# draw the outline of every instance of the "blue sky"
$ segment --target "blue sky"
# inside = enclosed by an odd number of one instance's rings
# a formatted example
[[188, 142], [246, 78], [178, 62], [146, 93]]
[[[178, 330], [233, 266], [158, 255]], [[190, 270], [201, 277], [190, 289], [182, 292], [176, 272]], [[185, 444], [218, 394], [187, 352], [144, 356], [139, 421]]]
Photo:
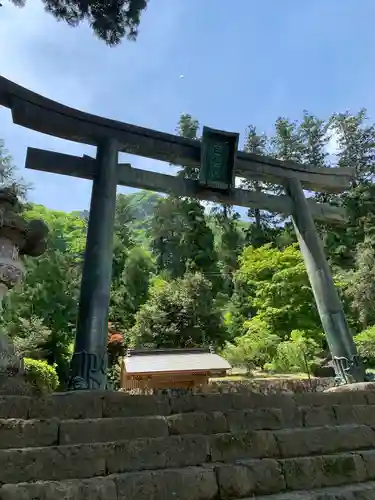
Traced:
[[[373, 27], [375, 16], [374, 0], [224, 0], [151, 0], [142, 20], [139, 37], [136, 43], [125, 41], [117, 48], [110, 48], [95, 38], [88, 26], [71, 28], [45, 13], [39, 0], [28, 0], [28, 6], [19, 10], [6, 1], [0, 14], [0, 74], [50, 98], [88, 112], [168, 132], [174, 132], [180, 113], [187, 111], [207, 126], [240, 132], [243, 140], [246, 127], [250, 123], [256, 125], [260, 131], [270, 131], [276, 118], [281, 115], [297, 119], [304, 108], [324, 118], [334, 112], [367, 108], [371, 117], [375, 117], [375, 31]], [[45, 173], [28, 171], [23, 168], [27, 145], [73, 154], [94, 153], [94, 149], [29, 131], [13, 124], [8, 110], [0, 107], [0, 133], [22, 174], [34, 187], [29, 199], [55, 209], [68, 211], [89, 208], [91, 182]], [[132, 166], [163, 172], [172, 171], [168, 164], [131, 156]]]

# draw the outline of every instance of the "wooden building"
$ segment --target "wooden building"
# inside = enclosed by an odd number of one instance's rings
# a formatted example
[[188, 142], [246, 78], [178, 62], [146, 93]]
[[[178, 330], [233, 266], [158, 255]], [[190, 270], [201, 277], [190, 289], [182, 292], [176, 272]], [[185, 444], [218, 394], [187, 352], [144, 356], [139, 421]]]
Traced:
[[193, 349], [136, 349], [127, 351], [127, 355], [123, 358], [121, 368], [121, 388], [126, 390], [145, 389], [190, 388], [207, 385], [210, 378], [225, 376], [231, 367], [227, 361], [209, 349], [203, 348], [195, 348]]

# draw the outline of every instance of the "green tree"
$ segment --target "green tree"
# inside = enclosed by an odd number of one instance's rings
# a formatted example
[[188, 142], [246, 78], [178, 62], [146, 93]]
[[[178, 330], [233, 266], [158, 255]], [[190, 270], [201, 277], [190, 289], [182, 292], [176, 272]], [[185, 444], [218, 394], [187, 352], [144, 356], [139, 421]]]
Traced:
[[347, 279], [347, 284], [345, 292], [350, 300], [350, 305], [362, 330], [370, 326], [375, 324], [375, 311], [374, 307], [375, 301], [375, 249], [373, 241], [368, 240], [363, 243], [358, 245], [356, 259], [356, 270], [348, 272]]
[[163, 197], [157, 193], [146, 191], [141, 191], [139, 192], [133, 193], [126, 195], [129, 202], [129, 207], [131, 211], [132, 219], [129, 225], [132, 231], [132, 238], [137, 245], [140, 245], [146, 248], [150, 248], [150, 234], [153, 215], [158, 202]]
[[[274, 215], [269, 212], [255, 208], [250, 208], [248, 211], [248, 216], [252, 222], [249, 226], [247, 232], [247, 242], [254, 246], [260, 246], [271, 241], [269, 233], [272, 226]], [[252, 154], [263, 155], [267, 154], [269, 139], [265, 134], [258, 134], [255, 126], [249, 125], [246, 131], [246, 137], [244, 147], [244, 151]], [[269, 190], [270, 186], [265, 183], [258, 180], [245, 180], [242, 185], [244, 187], [257, 192], [261, 192]]]
[[140, 308], [146, 301], [148, 297], [149, 285], [154, 269], [154, 263], [149, 253], [141, 247], [134, 247], [129, 253], [126, 260], [119, 280], [113, 284], [111, 296], [110, 315], [111, 321], [117, 325], [123, 330], [128, 331], [134, 324], [136, 314]]
[[17, 195], [24, 201], [26, 197], [28, 191], [31, 187], [23, 178], [18, 175], [17, 169], [13, 162], [13, 158], [5, 147], [4, 141], [0, 138], [0, 184], [4, 187], [13, 187]]
[[113, 257], [112, 270], [112, 279], [115, 287], [119, 286], [119, 281], [128, 257], [128, 253], [135, 243], [133, 238], [132, 223], [134, 219], [132, 206], [129, 198], [125, 195], [119, 194], [116, 200], [116, 207], [114, 227]]
[[321, 346], [305, 332], [297, 330], [292, 330], [289, 340], [282, 342], [278, 344], [273, 359], [267, 368], [270, 368], [274, 371], [281, 373], [293, 373], [310, 372], [311, 367], [318, 361], [318, 357], [321, 352]]
[[327, 161], [329, 155], [327, 148], [330, 138], [330, 125], [329, 121], [320, 119], [304, 110], [303, 115], [303, 119], [299, 125], [297, 134], [301, 141], [301, 162], [318, 167], [325, 167], [329, 166]]
[[[86, 21], [90, 26], [97, 37], [102, 40], [108, 45], [113, 46], [119, 44], [125, 36], [131, 40], [136, 40], [142, 12], [147, 6], [148, 0], [46, 0], [42, 0], [46, 11], [51, 14], [59, 21], [64, 21], [70, 26], [75, 27]], [[26, 4], [26, 0], [9, 0], [18, 7], [22, 7]]]
[[12, 338], [15, 349], [19, 356], [35, 359], [42, 359], [48, 355], [45, 349], [46, 344], [51, 341], [51, 331], [43, 324], [43, 320], [35, 316], [31, 316], [28, 320], [20, 317], [16, 319], [17, 323], [14, 325], [15, 327]]
[[181, 277], [188, 271], [199, 272], [212, 277], [214, 281], [218, 274], [217, 257], [214, 246], [214, 237], [211, 229], [208, 225], [205, 217], [204, 208], [195, 200], [168, 197], [161, 200], [157, 205], [152, 223], [151, 233], [152, 237], [152, 250], [156, 259], [157, 268], [159, 272], [165, 271], [173, 278]]
[[[74, 257], [58, 251], [49, 251], [38, 258], [29, 258], [25, 260], [27, 273], [23, 284], [13, 289], [9, 294], [2, 315], [2, 324], [11, 337], [19, 337], [23, 327], [22, 323], [26, 320], [30, 321], [35, 317], [39, 319], [39, 333], [35, 329], [38, 325], [34, 323], [33, 328], [30, 332], [34, 337], [37, 333], [40, 338], [38, 344], [43, 352], [43, 357], [50, 365], [57, 364], [59, 375], [63, 380], [66, 376], [71, 352], [71, 345], [74, 339], [80, 279], [80, 270]], [[49, 329], [50, 333], [46, 339], [45, 329]]]
[[227, 342], [222, 352], [223, 356], [235, 367], [245, 367], [249, 373], [256, 368], [261, 368], [272, 360], [276, 353], [278, 344], [280, 343], [280, 337], [271, 331], [267, 323], [257, 318], [253, 318], [255, 319], [245, 322], [245, 329], [246, 333], [235, 338], [233, 342]]
[[270, 140], [271, 155], [281, 160], [293, 161], [299, 163], [303, 162], [304, 156], [304, 151], [303, 142], [299, 128], [299, 125], [297, 121], [292, 121], [284, 117], [278, 117], [275, 123], [275, 133]]
[[375, 205], [374, 201], [375, 187], [373, 182], [375, 170], [375, 125], [368, 120], [366, 110], [362, 110], [355, 114], [347, 112], [333, 115], [330, 121], [330, 129], [338, 142], [337, 163], [338, 168], [346, 167], [354, 168], [355, 174], [351, 187], [345, 192], [339, 196], [329, 196], [330, 200], [345, 207], [348, 215], [348, 221], [343, 227], [333, 227], [326, 229], [324, 238], [327, 251], [334, 264], [351, 270], [355, 263], [357, 245], [364, 242], [369, 236], [373, 236], [375, 232]]
[[[199, 130], [200, 126], [198, 120], [194, 119], [190, 114], [186, 114], [182, 113], [180, 117], [177, 127], [176, 132], [181, 136], [189, 139], [196, 140], [200, 140], [199, 134]], [[181, 170], [178, 172], [178, 176], [187, 178], [192, 179], [198, 179], [199, 173], [199, 167], [191, 166], [182, 166]]]
[[82, 260], [85, 248], [87, 227], [87, 220], [83, 217], [76, 213], [68, 213], [61, 211], [51, 210], [41, 205], [31, 204], [27, 204], [23, 214], [27, 220], [38, 219], [42, 219], [48, 226], [50, 231], [48, 237], [48, 248], [50, 252], [56, 251], [69, 254], [71, 256], [76, 258], [78, 262]]
[[241, 289], [243, 294], [243, 301], [252, 314], [266, 323], [271, 331], [276, 333], [283, 339], [289, 337], [291, 331], [296, 329], [318, 334], [321, 330], [319, 318], [301, 254], [295, 244], [280, 251], [269, 244], [259, 248], [249, 247], [245, 248], [240, 260], [240, 267], [235, 276], [235, 284], [236, 290]]
[[373, 180], [375, 172], [375, 124], [369, 123], [366, 110], [362, 109], [356, 115], [349, 112], [334, 114], [331, 120], [331, 128], [335, 131], [338, 142], [338, 167], [346, 167], [355, 168], [355, 177], [353, 183], [353, 188], [360, 183], [365, 183]]
[[226, 295], [230, 296], [233, 291], [233, 274], [238, 268], [238, 258], [241, 252], [244, 243], [245, 235], [241, 227], [238, 223], [241, 215], [230, 207], [225, 207], [225, 211], [218, 207], [214, 207], [213, 211], [214, 231], [213, 229], [215, 245], [218, 261], [218, 266], [222, 275], [222, 292]]
[[133, 345], [137, 346], [159, 348], [163, 347], [168, 348], [178, 347], [182, 348], [212, 345], [219, 346], [223, 344], [226, 334], [220, 310], [216, 307], [211, 284], [201, 273], [188, 274], [183, 277], [170, 282], [157, 279], [151, 288], [149, 298], [141, 308], [136, 317], [136, 322], [131, 333]]
[[363, 361], [368, 367], [373, 368], [375, 367], [375, 326], [371, 326], [354, 337], [355, 342], [358, 350], [358, 353], [361, 357]]
[[25, 258], [26, 275], [23, 283], [12, 290], [7, 297], [1, 320], [3, 326], [20, 348], [30, 355], [33, 350], [33, 357], [43, 358], [52, 365], [57, 364], [57, 370], [62, 382], [67, 375], [68, 365], [70, 358], [75, 329], [83, 252], [85, 244], [86, 226], [86, 220], [76, 214], [71, 214], [50, 210], [42, 206], [30, 204], [25, 206], [24, 215], [27, 219], [41, 218], [48, 224], [50, 231], [48, 238], [48, 248], [45, 254], [37, 258]]

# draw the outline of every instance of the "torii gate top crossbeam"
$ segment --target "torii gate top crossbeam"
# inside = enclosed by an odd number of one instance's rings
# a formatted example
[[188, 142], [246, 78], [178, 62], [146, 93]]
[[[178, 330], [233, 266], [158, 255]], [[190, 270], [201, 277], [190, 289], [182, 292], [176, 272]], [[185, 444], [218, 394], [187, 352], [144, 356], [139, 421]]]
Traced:
[[[200, 166], [201, 146], [200, 142], [178, 136], [141, 127], [89, 114], [53, 101], [14, 83], [0, 76], [0, 105], [7, 107], [11, 110], [14, 123], [42, 133], [73, 141], [96, 146], [102, 139], [110, 137], [117, 140], [120, 151], [153, 159], [169, 162], [177, 165]], [[340, 192], [347, 189], [354, 175], [354, 168], [323, 168], [281, 161], [268, 157], [246, 153], [238, 151], [234, 172], [237, 177], [267, 181], [282, 185], [289, 178], [297, 178], [306, 189], [318, 191]]]

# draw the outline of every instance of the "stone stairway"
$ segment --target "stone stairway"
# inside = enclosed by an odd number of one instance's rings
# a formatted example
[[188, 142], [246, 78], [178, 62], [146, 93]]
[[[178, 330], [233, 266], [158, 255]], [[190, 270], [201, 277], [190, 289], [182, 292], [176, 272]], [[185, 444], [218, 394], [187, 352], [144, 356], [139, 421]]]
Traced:
[[214, 394], [173, 397], [131, 396], [116, 392], [59, 394], [43, 399], [15, 396], [0, 397], [0, 500], [222, 500], [226, 499], [295, 500], [375, 500], [375, 392], [359, 392], [264, 396], [253, 394]]

